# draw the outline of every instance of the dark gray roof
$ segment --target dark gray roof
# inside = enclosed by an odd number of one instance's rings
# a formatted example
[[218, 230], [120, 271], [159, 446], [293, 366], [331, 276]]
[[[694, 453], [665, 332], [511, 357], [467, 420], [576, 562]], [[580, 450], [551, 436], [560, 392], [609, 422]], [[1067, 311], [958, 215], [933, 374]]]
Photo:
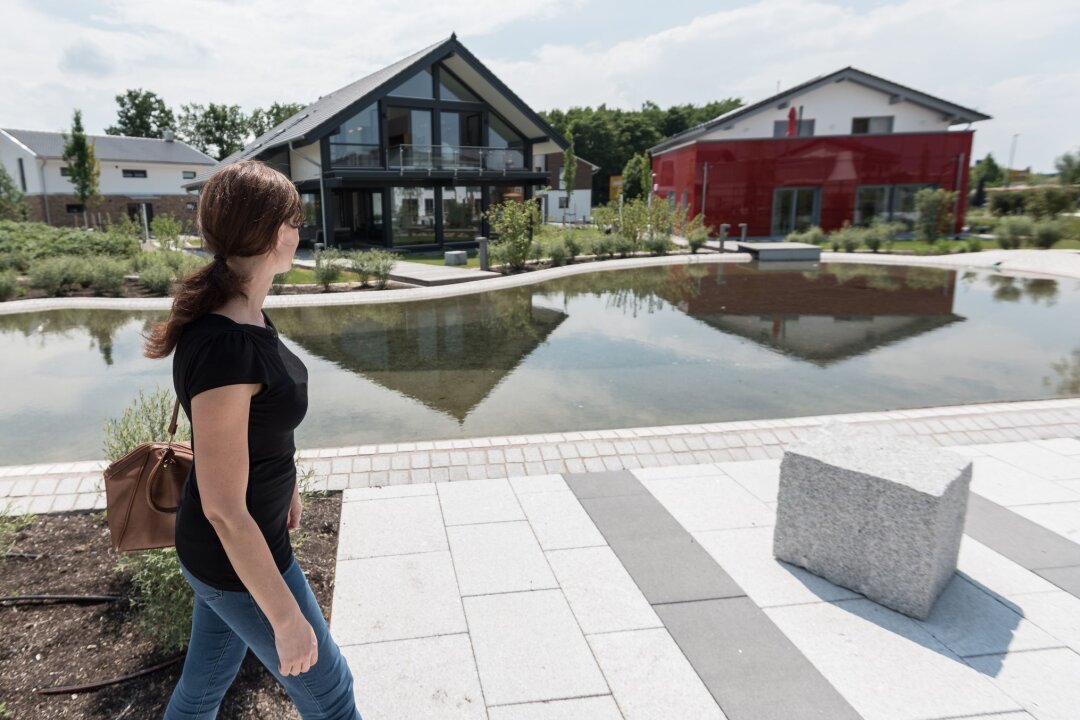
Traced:
[[565, 147], [566, 141], [483, 66], [453, 35], [444, 39], [329, 94], [324, 96], [273, 128], [213, 167], [200, 172], [196, 178], [183, 186], [185, 190], [200, 187], [217, 168], [239, 160], [258, 157], [263, 152], [289, 143], [306, 144], [313, 141], [331, 125], [345, 120], [344, 113], [370, 96], [374, 96], [383, 89], [392, 90], [393, 84], [404, 78], [413, 67], [429, 64], [449, 54], [457, 54], [468, 60], [497, 91], [507, 97], [561, 147]]
[[[100, 160], [131, 162], [147, 162], [212, 165], [217, 161], [213, 158], [179, 140], [169, 142], [159, 139], [104, 135], [87, 135], [93, 143], [96, 157]], [[64, 139], [62, 133], [11, 129], [2, 129], [41, 158], [60, 158], [63, 154]]]
[[693, 141], [713, 130], [743, 117], [754, 114], [771, 106], [789, 102], [797, 96], [834, 82], [851, 81], [880, 91], [902, 100], [918, 104], [940, 112], [953, 120], [952, 124], [990, 119], [989, 115], [952, 103], [849, 66], [827, 75], [818, 77], [752, 104], [737, 108], [714, 119], [689, 129], [667, 139], [650, 149], [651, 153], [661, 152], [674, 146]]

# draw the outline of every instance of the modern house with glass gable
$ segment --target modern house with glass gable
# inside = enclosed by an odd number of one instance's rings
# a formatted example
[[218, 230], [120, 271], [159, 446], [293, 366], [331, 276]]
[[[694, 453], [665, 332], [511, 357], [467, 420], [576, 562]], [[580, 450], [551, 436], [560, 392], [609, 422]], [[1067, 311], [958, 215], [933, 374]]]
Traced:
[[301, 241], [325, 241], [339, 247], [371, 246], [429, 248], [475, 242], [475, 237], [489, 234], [481, 213], [506, 197], [524, 201], [550, 182], [543, 156], [564, 151], [567, 142], [452, 36], [317, 100], [197, 178], [186, 188], [197, 189], [216, 168], [243, 159], [260, 159], [286, 173], [296, 184], [304, 200], [306, 216]]

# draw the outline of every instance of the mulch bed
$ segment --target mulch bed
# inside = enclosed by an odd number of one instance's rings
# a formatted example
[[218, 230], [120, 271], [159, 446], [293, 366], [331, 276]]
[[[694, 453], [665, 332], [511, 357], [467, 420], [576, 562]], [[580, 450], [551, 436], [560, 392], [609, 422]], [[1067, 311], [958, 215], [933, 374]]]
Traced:
[[[76, 685], [113, 678], [139, 671], [170, 658], [140, 629], [134, 612], [126, 601], [104, 604], [0, 607], [0, 704], [11, 718], [106, 720], [161, 718], [181, 670], [179, 663], [157, 673], [91, 692], [69, 695], [37, 695], [39, 689]], [[0, 558], [0, 596], [39, 594], [113, 595], [127, 597], [137, 594], [128, 576], [115, 570], [117, 555], [110, 548], [104, 512], [40, 515], [20, 536], [14, 552], [39, 554], [38, 559]], [[324, 614], [329, 618], [333, 591], [341, 495], [311, 497], [306, 505], [301, 530], [305, 535], [296, 552]], [[269, 672], [249, 653], [221, 708], [219, 719], [300, 718], [287, 695]]]

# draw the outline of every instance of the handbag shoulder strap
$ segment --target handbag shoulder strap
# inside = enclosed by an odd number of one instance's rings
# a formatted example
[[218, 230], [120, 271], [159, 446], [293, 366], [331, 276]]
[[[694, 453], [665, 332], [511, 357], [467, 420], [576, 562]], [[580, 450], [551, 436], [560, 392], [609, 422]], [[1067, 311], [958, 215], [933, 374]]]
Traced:
[[168, 428], [169, 442], [172, 442], [177, 429], [178, 417], [180, 406], [179, 399], [176, 399], [173, 410], [169, 426]]

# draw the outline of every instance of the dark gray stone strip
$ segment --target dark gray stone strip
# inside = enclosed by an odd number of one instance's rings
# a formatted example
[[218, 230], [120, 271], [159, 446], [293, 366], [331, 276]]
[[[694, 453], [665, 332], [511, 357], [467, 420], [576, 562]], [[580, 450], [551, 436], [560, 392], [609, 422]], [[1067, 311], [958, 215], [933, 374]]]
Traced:
[[565, 480], [675, 640], [729, 720], [862, 720], [853, 708], [765, 614], [631, 472], [624, 471], [598, 473], [564, 474]]
[[965, 533], [981, 543], [1079, 597], [1077, 577], [1080, 564], [1080, 545], [1026, 518], [975, 493], [970, 493], [965, 528]]

